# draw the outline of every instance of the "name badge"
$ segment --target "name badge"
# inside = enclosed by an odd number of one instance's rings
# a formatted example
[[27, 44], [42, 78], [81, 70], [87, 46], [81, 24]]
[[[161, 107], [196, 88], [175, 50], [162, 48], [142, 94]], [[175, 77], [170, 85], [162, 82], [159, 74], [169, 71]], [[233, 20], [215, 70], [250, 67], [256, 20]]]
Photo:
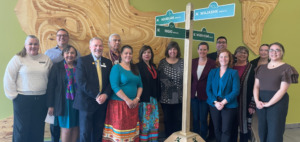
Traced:
[[106, 66], [104, 62], [101, 66], [101, 67], [105, 67], [106, 69]]
[[43, 61], [39, 61], [40, 64], [45, 64], [47, 62]]

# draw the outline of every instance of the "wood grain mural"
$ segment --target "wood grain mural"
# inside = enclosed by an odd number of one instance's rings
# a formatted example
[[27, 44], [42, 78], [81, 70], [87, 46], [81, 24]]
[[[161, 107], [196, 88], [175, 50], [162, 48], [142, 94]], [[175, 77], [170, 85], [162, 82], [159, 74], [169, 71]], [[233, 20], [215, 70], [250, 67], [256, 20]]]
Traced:
[[[32, 34], [37, 36], [40, 40], [40, 49], [42, 53], [56, 45], [56, 31], [61, 28], [66, 29], [70, 35], [70, 39], [69, 43], [79, 50], [82, 55], [86, 55], [90, 53], [88, 46], [89, 46], [89, 40], [93, 37], [98, 37], [102, 38], [104, 42], [105, 50], [108, 50], [107, 42], [110, 34], [117, 33], [121, 36], [123, 45], [128, 44], [134, 48], [134, 60], [137, 61], [139, 49], [142, 45], [146, 44], [151, 46], [155, 55], [154, 63], [158, 63], [164, 56], [165, 47], [170, 40], [171, 39], [155, 37], [155, 16], [160, 15], [162, 13], [152, 12], [142, 12], [137, 10], [129, 4], [129, 0], [19, 0], [15, 8], [16, 15], [23, 30], [27, 35]], [[13, 115], [0, 121], [0, 142], [12, 142]], [[45, 138], [50, 137], [49, 129], [49, 125], [46, 125], [45, 132]]]
[[[141, 46], [145, 44], [150, 45], [153, 49], [155, 56], [154, 62], [157, 63], [164, 57], [165, 48], [170, 39], [155, 37], [155, 16], [163, 14], [155, 12], [142, 12], [137, 10], [129, 4], [129, 0], [19, 0], [15, 8], [16, 15], [23, 30], [27, 35], [32, 34], [37, 36], [40, 40], [41, 47], [40, 49], [42, 53], [56, 45], [56, 31], [61, 28], [66, 29], [70, 35], [70, 42], [68, 43], [76, 47], [82, 55], [86, 55], [90, 53], [88, 46], [89, 46], [89, 40], [93, 37], [99, 37], [103, 39], [106, 52], [108, 49], [107, 42], [110, 34], [117, 33], [121, 36], [123, 45], [128, 44], [134, 48], [134, 61], [137, 61], [138, 56], [138, 52]], [[254, 53], [258, 54], [258, 50], [261, 40], [264, 24], [271, 13], [278, 3], [278, 0], [239, 0], [242, 4], [243, 26], [243, 41]], [[12, 135], [12, 129], [13, 121], [12, 117], [0, 121], [0, 141], [2, 142], [11, 141]], [[46, 128], [46, 137], [49, 137], [49, 128]]]
[[170, 39], [155, 37], [155, 16], [162, 14], [155, 12], [142, 12], [137, 10], [129, 4], [129, 0], [19, 0], [15, 8], [15, 11], [21, 26], [25, 33], [37, 35], [41, 42], [41, 52], [43, 53], [48, 49], [54, 47], [56, 44], [56, 31], [61, 28], [65, 28], [70, 33], [70, 42], [68, 43], [76, 47], [82, 55], [86, 55], [90, 53], [88, 46], [88, 43], [91, 38], [96, 36], [102, 38], [104, 42], [105, 50], [108, 50], [107, 42], [110, 34], [117, 33], [121, 35], [123, 45], [128, 44], [134, 48], [134, 60], [137, 61], [139, 48], [144, 44], [150, 45], [153, 49], [156, 56], [155, 63], [157, 63], [164, 56], [163, 52]]
[[263, 32], [264, 25], [270, 15], [276, 6], [278, 2], [278, 0], [240, 0], [242, 4], [243, 32], [243, 40], [246, 45], [256, 54], [260, 53], [259, 52], [259, 47], [261, 44], [261, 40]]

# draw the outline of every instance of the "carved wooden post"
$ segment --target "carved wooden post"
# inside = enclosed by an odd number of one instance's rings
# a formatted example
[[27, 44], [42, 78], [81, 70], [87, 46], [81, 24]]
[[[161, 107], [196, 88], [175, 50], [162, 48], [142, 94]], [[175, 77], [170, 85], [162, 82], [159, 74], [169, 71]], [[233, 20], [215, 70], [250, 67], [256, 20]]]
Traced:
[[183, 109], [182, 116], [182, 131], [177, 132], [173, 133], [170, 137], [165, 140], [165, 142], [175, 142], [173, 141], [180, 142], [204, 142], [204, 141], [198, 134], [190, 132], [190, 107], [191, 79], [191, 71], [192, 51], [193, 31], [193, 21], [191, 20], [193, 16], [191, 13], [193, 12], [193, 7], [191, 3], [188, 3], [186, 7], [186, 17], [185, 24], [186, 36], [189, 38], [185, 38], [184, 55], [184, 64], [183, 85], [183, 101], [182, 105]]

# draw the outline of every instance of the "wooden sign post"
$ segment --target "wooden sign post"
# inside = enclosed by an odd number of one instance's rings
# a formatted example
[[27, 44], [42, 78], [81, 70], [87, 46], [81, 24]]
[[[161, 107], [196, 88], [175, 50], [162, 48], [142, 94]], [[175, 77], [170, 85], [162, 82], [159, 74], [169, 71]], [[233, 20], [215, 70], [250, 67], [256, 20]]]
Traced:
[[184, 64], [183, 85], [183, 99], [182, 108], [183, 106], [182, 113], [182, 131], [177, 132], [173, 133], [170, 137], [165, 140], [165, 142], [205, 142], [198, 134], [191, 132], [190, 131], [190, 102], [191, 98], [190, 94], [191, 90], [191, 67], [192, 51], [193, 31], [193, 21], [191, 20], [193, 16], [192, 14], [193, 12], [193, 7], [191, 3], [188, 3], [186, 7], [185, 26], [186, 33], [186, 37], [184, 43], [185, 43], [184, 48]]
[[[174, 133], [164, 141], [166, 142], [205, 142], [198, 134], [190, 132], [190, 108], [191, 94], [190, 96], [191, 90], [191, 71], [192, 49], [192, 40], [200, 40], [205, 41], [214, 42], [214, 33], [208, 33], [204, 27], [201, 31], [193, 31], [193, 20], [203, 20], [219, 18], [230, 17], [234, 16], [235, 4], [231, 4], [219, 6], [216, 2], [212, 2], [207, 8], [197, 9], [194, 11], [191, 3], [187, 3], [185, 15], [184, 16], [184, 12], [174, 13], [170, 10], [168, 11], [166, 15], [156, 17], [156, 36], [165, 37], [184, 39], [185, 40], [184, 49], [184, 62], [183, 85], [182, 120], [182, 130]], [[181, 22], [185, 22], [185, 29], [176, 28], [174, 23], [179, 23]], [[161, 25], [169, 24], [170, 25], [167, 27]]]

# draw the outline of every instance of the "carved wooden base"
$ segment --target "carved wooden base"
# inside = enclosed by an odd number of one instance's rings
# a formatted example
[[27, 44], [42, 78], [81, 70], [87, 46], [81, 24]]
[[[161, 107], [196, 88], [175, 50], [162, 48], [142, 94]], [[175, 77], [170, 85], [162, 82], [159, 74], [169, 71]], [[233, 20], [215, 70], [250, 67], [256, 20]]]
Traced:
[[172, 134], [172, 135], [165, 140], [165, 142], [206, 142], [197, 134], [192, 132], [184, 133], [181, 131], [179, 131]]

